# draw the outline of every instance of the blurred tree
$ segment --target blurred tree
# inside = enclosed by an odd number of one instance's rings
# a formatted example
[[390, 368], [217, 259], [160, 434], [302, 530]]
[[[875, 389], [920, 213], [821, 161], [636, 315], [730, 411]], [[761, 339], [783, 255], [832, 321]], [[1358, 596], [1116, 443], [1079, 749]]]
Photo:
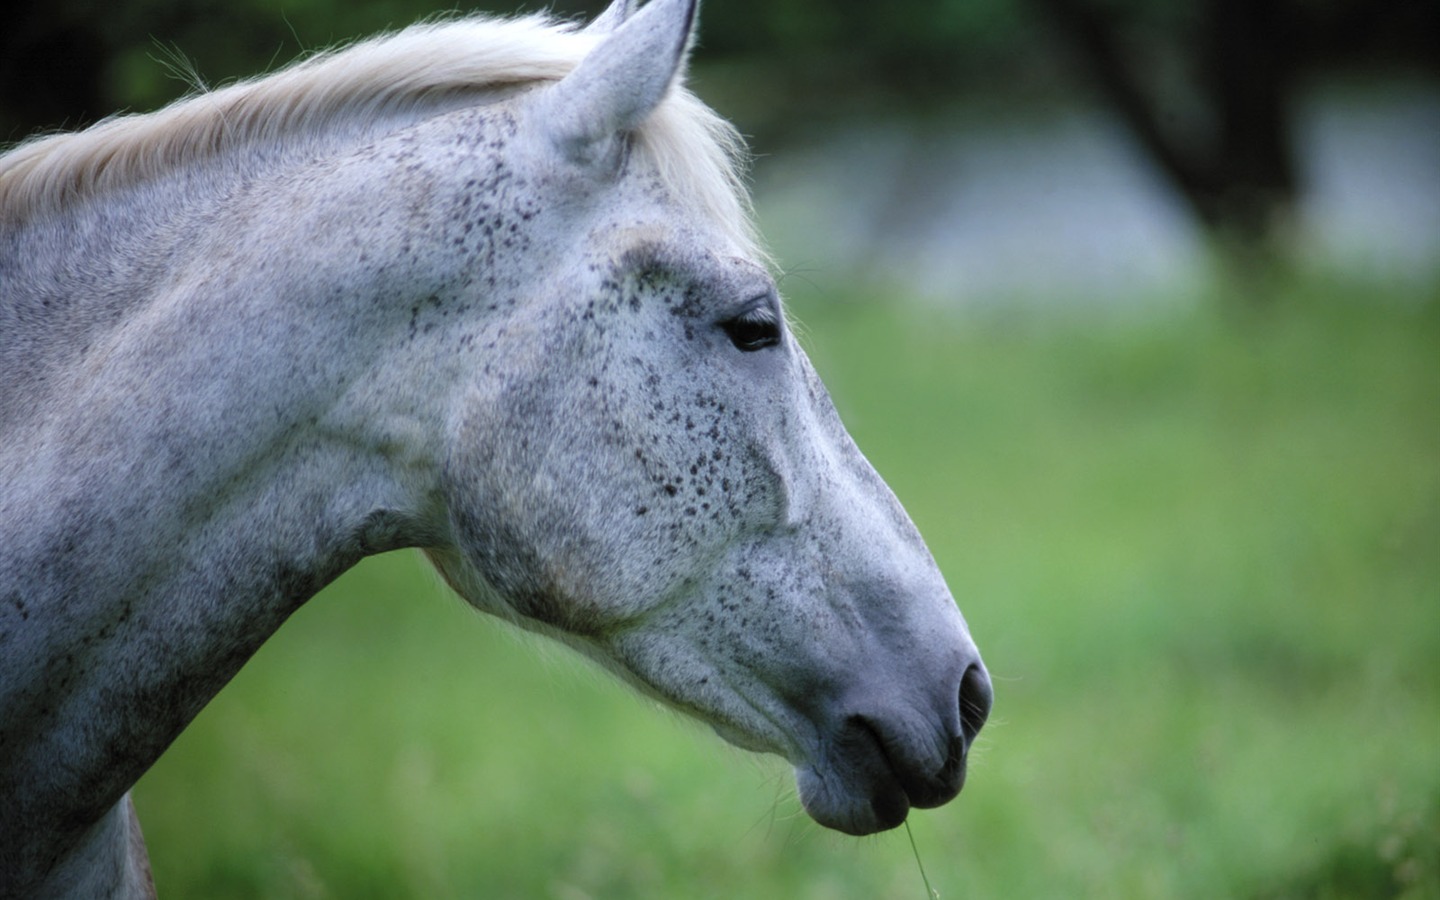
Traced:
[[1236, 261], [1273, 261], [1282, 246], [1301, 188], [1296, 169], [1293, 126], [1300, 88], [1317, 69], [1369, 59], [1411, 60], [1431, 67], [1440, 62], [1440, 5], [1426, 0], [1142, 0], [1029, 0], [1052, 24], [1056, 39], [1072, 48], [1102, 93], [1186, 200], [1195, 215]]

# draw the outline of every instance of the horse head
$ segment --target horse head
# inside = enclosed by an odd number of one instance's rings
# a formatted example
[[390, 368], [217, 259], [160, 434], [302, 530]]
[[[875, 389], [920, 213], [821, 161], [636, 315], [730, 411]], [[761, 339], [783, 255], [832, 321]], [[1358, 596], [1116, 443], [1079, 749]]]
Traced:
[[571, 73], [517, 101], [498, 160], [527, 199], [494, 214], [485, 227], [511, 233], [529, 249], [525, 272], [470, 282], [456, 291], [477, 303], [507, 291], [515, 296], [466, 341], [485, 352], [455, 392], [444, 441], [443, 495], [448, 537], [428, 550], [440, 572], [471, 604], [572, 645], [643, 691], [706, 722], [734, 745], [780, 754], [795, 766], [803, 806], [821, 824], [857, 835], [894, 827], [915, 807], [934, 807], [956, 796], [964, 780], [967, 755], [991, 705], [990, 680], [945, 581], [904, 510], [849, 437], [789, 326], [765, 259], [711, 198], [726, 192], [684, 185], [699, 178], [644, 129], [690, 99], [677, 87], [693, 25], [696, 0], [655, 0], [631, 17], [623, 0], [602, 18], [605, 33]]

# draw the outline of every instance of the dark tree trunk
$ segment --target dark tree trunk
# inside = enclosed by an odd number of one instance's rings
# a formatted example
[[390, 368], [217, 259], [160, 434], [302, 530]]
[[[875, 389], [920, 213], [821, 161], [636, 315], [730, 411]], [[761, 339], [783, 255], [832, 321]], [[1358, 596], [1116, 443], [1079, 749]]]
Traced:
[[1204, 220], [1213, 230], [1232, 231], [1235, 239], [1266, 242], [1287, 216], [1298, 194], [1291, 137], [1295, 52], [1295, 29], [1281, 3], [1252, 0], [1207, 0], [1202, 72], [1204, 95], [1213, 108], [1217, 130], [1212, 159], [1207, 161], [1209, 189], [1200, 201], [1209, 206]]
[[1296, 65], [1295, 31], [1286, 6], [1276, 0], [1201, 0], [1196, 11], [1197, 33], [1177, 43], [1176, 52], [1186, 52], [1185, 69], [1193, 74], [1193, 90], [1206, 133], [1196, 136], [1167, 126], [1166, 99], [1154, 94], [1152, 73], [1141, 72], [1122, 48], [1121, 23], [1088, 0], [1032, 0], [1055, 26], [1062, 40], [1075, 48], [1107, 102], [1118, 111], [1151, 158], [1156, 162], [1227, 257], [1248, 266], [1277, 257], [1298, 192], [1291, 131]]

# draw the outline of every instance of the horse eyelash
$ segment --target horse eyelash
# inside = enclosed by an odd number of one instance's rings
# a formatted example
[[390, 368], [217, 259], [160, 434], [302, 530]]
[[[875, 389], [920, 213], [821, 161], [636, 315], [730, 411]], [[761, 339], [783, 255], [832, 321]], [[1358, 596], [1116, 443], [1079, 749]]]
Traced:
[[721, 327], [730, 339], [735, 348], [743, 352], [754, 352], [778, 345], [782, 335], [779, 318], [774, 311], [767, 306], [753, 308], [722, 323]]

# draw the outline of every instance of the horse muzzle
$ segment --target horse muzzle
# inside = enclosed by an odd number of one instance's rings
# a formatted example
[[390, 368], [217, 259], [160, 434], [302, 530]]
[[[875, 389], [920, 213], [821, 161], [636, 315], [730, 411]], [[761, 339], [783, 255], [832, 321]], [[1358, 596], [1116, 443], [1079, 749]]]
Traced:
[[797, 784], [804, 809], [819, 824], [848, 834], [865, 835], [896, 827], [904, 822], [911, 808], [935, 808], [957, 797], [965, 781], [968, 755], [994, 701], [991, 681], [983, 665], [977, 660], [965, 668], [953, 706], [929, 717], [901, 704], [884, 705], [864, 698], [846, 705], [850, 712], [834, 718], [835, 725], [821, 732], [819, 747], [812, 761], [797, 768]]

